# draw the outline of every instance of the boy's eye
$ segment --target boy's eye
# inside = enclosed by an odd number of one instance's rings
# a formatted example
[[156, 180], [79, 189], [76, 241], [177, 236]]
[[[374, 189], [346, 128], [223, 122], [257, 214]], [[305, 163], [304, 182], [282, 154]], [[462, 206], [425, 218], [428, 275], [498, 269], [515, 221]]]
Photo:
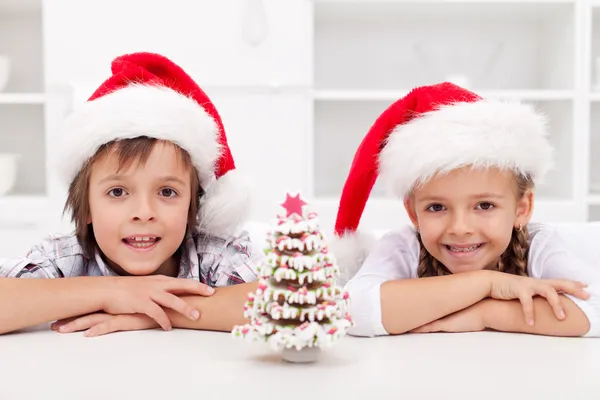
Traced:
[[482, 210], [490, 210], [495, 207], [494, 206], [492, 203], [487, 202], [483, 202], [478, 204], [478, 208]]
[[122, 188], [113, 188], [108, 192], [109, 196], [117, 198], [124, 196], [126, 193], [124, 189]]
[[174, 197], [178, 194], [177, 193], [174, 189], [168, 188], [163, 188], [162, 190], [161, 188], [160, 194], [165, 197]]
[[444, 210], [444, 206], [440, 204], [433, 204], [429, 206], [428, 206], [427, 210], [430, 211], [435, 212], [439, 212]]

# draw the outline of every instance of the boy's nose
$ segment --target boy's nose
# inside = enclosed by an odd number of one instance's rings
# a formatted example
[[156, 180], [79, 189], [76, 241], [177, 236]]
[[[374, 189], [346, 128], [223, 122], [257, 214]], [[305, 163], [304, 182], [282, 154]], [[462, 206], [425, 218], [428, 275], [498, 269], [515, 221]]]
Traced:
[[154, 204], [150, 198], [145, 196], [141, 196], [134, 206], [135, 207], [132, 214], [134, 220], [147, 221], [152, 220], [156, 217]]

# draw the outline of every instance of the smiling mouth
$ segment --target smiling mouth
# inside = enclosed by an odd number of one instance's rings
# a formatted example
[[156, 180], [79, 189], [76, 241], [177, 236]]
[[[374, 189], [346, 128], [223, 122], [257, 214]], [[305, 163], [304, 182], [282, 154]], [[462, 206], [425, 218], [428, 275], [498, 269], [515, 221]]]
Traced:
[[450, 245], [445, 245], [445, 246], [449, 251], [459, 253], [466, 253], [474, 251], [480, 248], [480, 247], [484, 244], [480, 243], [475, 245], [467, 246], [460, 246], [458, 247]]
[[133, 237], [130, 237], [122, 239], [123, 242], [129, 246], [140, 249], [146, 249], [152, 247], [158, 243], [161, 239], [160, 237], [152, 236], [137, 236]]

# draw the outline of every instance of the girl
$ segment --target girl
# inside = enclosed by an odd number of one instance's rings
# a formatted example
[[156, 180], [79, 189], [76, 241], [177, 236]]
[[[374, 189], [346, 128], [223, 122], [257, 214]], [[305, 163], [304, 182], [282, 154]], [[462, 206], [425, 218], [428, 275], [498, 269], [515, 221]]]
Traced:
[[[336, 239], [331, 249], [349, 278], [360, 267], [347, 285], [352, 301], [351, 309], [356, 325], [349, 333], [362, 336], [441, 331], [452, 332], [478, 331], [486, 329], [563, 336], [600, 336], [600, 268], [570, 252], [555, 230], [545, 225], [529, 223], [533, 210], [535, 185], [540, 182], [550, 166], [552, 154], [544, 119], [528, 106], [482, 99], [475, 94], [448, 83], [418, 88], [390, 106], [377, 120], [359, 147], [342, 194], [336, 225]], [[395, 194], [403, 199], [412, 226], [385, 234], [373, 248], [355, 230], [378, 172], [388, 181]]]
[[[178, 327], [229, 331], [243, 320], [243, 306], [247, 293], [255, 290], [257, 256], [247, 235], [233, 236], [247, 212], [248, 196], [236, 172], [220, 117], [209, 98], [181, 68], [162, 56], [148, 53], [136, 53], [119, 57], [112, 62], [112, 74], [80, 109], [70, 116], [64, 127], [60, 158], [62, 173], [69, 187], [65, 210], [69, 210], [76, 229], [73, 235], [51, 237], [32, 249], [26, 257], [0, 261], [0, 334], [54, 320], [53, 328], [61, 332], [85, 331], [89, 337], [119, 330]], [[20, 279], [16, 278], [64, 278], [60, 279]]]

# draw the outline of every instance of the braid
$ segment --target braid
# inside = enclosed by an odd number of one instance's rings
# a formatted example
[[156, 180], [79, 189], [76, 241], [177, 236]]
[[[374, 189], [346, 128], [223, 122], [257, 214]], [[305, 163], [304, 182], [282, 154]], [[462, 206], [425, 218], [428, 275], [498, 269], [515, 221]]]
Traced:
[[498, 271], [521, 276], [528, 276], [528, 271], [527, 264], [529, 248], [529, 235], [527, 227], [525, 226], [518, 229], [513, 229], [510, 243], [505, 252], [501, 256], [497, 268]]
[[420, 245], [419, 264], [417, 272], [419, 278], [443, 275], [450, 275], [451, 273], [443, 264], [436, 259], [428, 252], [423, 244], [419, 233], [417, 233], [417, 237]]
[[[521, 276], [528, 276], [527, 265], [529, 246], [528, 238], [529, 236], [527, 227], [523, 227], [519, 230], [513, 229], [510, 243], [506, 250], [501, 256], [496, 268], [498, 271]], [[423, 244], [419, 232], [417, 236], [420, 247], [419, 262], [417, 272], [418, 278], [435, 276], [448, 275], [452, 273], [446, 267], [429, 253]]]

